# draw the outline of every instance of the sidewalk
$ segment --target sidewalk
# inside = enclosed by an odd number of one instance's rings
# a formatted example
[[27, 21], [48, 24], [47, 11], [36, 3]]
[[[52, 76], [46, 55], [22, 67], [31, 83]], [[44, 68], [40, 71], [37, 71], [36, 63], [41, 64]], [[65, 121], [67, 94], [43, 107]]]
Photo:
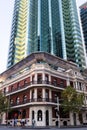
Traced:
[[78, 126], [61, 126], [60, 128], [56, 126], [52, 127], [54, 126], [33, 126], [35, 127], [29, 126], [24, 126], [20, 128], [25, 129], [64, 129], [77, 128], [87, 128], [87, 125], [82, 125]]
[[31, 126], [24, 126], [20, 128], [25, 129], [50, 129], [52, 127], [48, 126], [33, 126], [35, 127]]
[[60, 128], [57, 126], [15, 126], [15, 127], [7, 125], [0, 125], [0, 126], [4, 127], [4, 126], [8, 128], [13, 128], [17, 129], [15, 128], [26, 129], [33, 129], [31, 130], [35, 129], [39, 129], [37, 130], [42, 129], [54, 129], [52, 130], [57, 129], [70, 129], [83, 128], [81, 129], [87, 128], [87, 125], [83, 125], [75, 126], [61, 126]]

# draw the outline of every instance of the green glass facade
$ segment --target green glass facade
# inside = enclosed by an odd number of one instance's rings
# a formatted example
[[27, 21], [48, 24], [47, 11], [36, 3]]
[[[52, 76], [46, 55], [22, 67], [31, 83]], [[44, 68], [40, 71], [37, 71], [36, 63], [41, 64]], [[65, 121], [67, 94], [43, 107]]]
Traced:
[[85, 54], [84, 47], [82, 41], [81, 33], [80, 28], [78, 17], [76, 4], [76, 0], [62, 0], [63, 17], [64, 30], [65, 36], [66, 51], [67, 53], [67, 60], [69, 60], [73, 61], [77, 63], [79, 67], [81, 67], [85, 66]]
[[84, 38], [86, 50], [86, 56], [87, 54], [87, 2], [84, 3], [84, 4], [80, 6], [80, 13], [82, 26]]
[[[66, 60], [70, 60], [73, 61], [78, 64], [79, 67], [85, 67], [85, 53], [82, 41], [77, 11], [76, 5], [76, 1], [74, 0], [19, 0], [15, 0], [14, 13], [12, 27], [12, 31], [11, 35], [12, 45], [10, 41], [10, 49], [11, 47], [13, 48], [9, 50], [8, 63], [8, 68], [10, 67], [21, 60], [25, 57], [33, 52], [38, 52], [36, 51], [43, 52], [47, 52], [62, 58]], [[15, 25], [14, 25], [14, 21], [15, 21]], [[14, 29], [13, 31], [13, 25]], [[15, 19], [16, 16], [16, 21]]]

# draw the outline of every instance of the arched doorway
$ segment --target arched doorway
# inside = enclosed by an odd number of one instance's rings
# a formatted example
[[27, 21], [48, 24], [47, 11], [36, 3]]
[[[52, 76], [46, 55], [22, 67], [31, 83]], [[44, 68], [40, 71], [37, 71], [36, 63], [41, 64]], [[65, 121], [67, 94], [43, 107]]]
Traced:
[[74, 122], [75, 127], [76, 125], [76, 113], [73, 114]]
[[20, 111], [18, 110], [11, 110], [8, 114], [8, 119], [14, 119], [15, 117], [17, 120], [20, 113]]
[[56, 126], [58, 126], [58, 121], [56, 121]]
[[49, 124], [49, 112], [50, 111], [46, 110], [46, 126], [50, 125]]
[[78, 115], [80, 123], [81, 124], [83, 124], [83, 120], [82, 113], [79, 113]]
[[22, 118], [26, 118], [26, 111], [25, 108], [22, 112]]
[[37, 117], [37, 121], [42, 121], [42, 110], [38, 110]]
[[67, 121], [64, 121], [63, 124], [63, 126], [67, 126]]
[[35, 119], [35, 113], [36, 112], [32, 111], [32, 120]]

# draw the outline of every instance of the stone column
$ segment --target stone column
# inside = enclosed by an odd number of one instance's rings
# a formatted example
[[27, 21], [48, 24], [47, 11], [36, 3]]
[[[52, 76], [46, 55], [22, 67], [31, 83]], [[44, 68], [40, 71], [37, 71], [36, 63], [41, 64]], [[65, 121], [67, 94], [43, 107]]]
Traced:
[[69, 74], [67, 72], [67, 86], [71, 85], [70, 84]]
[[73, 85], [76, 90], [76, 84], [77, 83], [73, 82]]
[[45, 96], [45, 88], [43, 88], [42, 91], [42, 97], [44, 101], [46, 97]]
[[34, 107], [35, 116], [34, 114], [35, 118], [34, 116], [35, 122], [35, 126], [37, 126], [37, 111]]
[[35, 73], [35, 76], [34, 81], [37, 81], [37, 73]]
[[34, 98], [36, 102], [37, 100], [37, 88], [35, 88], [34, 91]]
[[76, 79], [76, 90], [78, 90], [78, 84]]
[[51, 82], [51, 75], [49, 73], [49, 82]]
[[50, 106], [49, 111], [49, 125], [52, 126], [52, 108]]
[[42, 120], [43, 118], [43, 126], [46, 126], [46, 111], [44, 107], [42, 115], [43, 116]]
[[52, 92], [53, 91], [49, 90], [49, 99], [52, 99]]
[[79, 116], [77, 112], [76, 114], [76, 125], [81, 125], [79, 120]]
[[6, 114], [5, 112], [2, 116], [2, 122], [0, 123], [5, 124], [6, 122], [5, 123], [6, 119]]
[[42, 73], [42, 81], [45, 81], [45, 73]]
[[70, 125], [73, 126], [74, 125], [74, 121], [73, 112], [70, 112]]
[[32, 82], [32, 74], [30, 77], [30, 82]]

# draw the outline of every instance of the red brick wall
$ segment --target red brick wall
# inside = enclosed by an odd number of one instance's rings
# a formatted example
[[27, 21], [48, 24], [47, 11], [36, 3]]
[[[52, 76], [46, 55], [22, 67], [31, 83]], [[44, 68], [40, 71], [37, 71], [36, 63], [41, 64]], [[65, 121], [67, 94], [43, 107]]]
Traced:
[[29, 116], [29, 108], [27, 108], [26, 111], [26, 118], [29, 118], [30, 114]]
[[30, 77], [27, 78], [22, 80], [13, 84], [13, 85], [9, 86], [8, 90], [9, 89], [10, 92], [12, 90], [12, 86], [13, 86], [13, 89], [17, 89], [18, 86], [23, 87], [26, 81], [26, 83], [29, 83], [30, 81]]
[[74, 82], [70, 81], [70, 84], [73, 88], [73, 83]]
[[23, 96], [26, 95], [27, 95], [27, 99], [30, 99], [30, 91], [28, 90], [26, 91], [22, 91], [24, 92], [13, 94], [15, 95], [10, 96], [10, 99], [13, 99], [15, 104], [16, 100], [16, 98], [19, 97], [21, 102], [22, 100], [23, 102]]
[[28, 84], [30, 81], [30, 77], [27, 78], [23, 80], [26, 81]]
[[24, 80], [22, 80], [19, 82], [19, 86], [23, 86], [24, 84]]
[[53, 81], [56, 80], [57, 85], [60, 85], [62, 80], [63, 82], [63, 86], [66, 87], [66, 80], [55, 77], [51, 76], [51, 83], [55, 82]]
[[22, 114], [23, 110], [26, 110], [26, 117], [24, 118], [29, 118], [29, 108], [25, 108], [27, 107], [21, 109], [21, 116], [20, 116], [22, 119]]

